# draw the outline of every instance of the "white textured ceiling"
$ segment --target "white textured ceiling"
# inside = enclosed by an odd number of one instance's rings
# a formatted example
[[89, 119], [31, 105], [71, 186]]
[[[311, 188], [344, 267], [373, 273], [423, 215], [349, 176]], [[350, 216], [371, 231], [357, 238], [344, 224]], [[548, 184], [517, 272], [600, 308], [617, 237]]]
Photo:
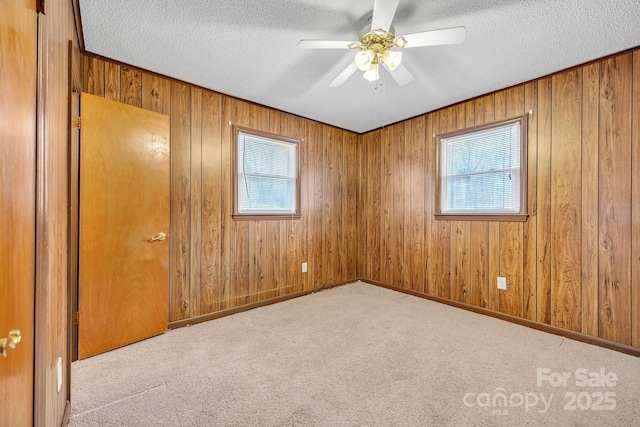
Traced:
[[360, 133], [402, 120], [464, 100], [640, 45], [640, 2], [632, 0], [401, 0], [393, 23], [397, 35], [457, 26], [467, 27], [463, 44], [404, 49], [403, 62], [416, 79], [402, 88], [384, 71], [378, 84], [365, 81], [359, 71], [340, 87], [332, 88], [328, 84], [353, 60], [354, 50], [303, 50], [296, 47], [300, 39], [356, 40], [372, 13], [374, 0], [79, 0], [85, 47], [89, 52], [267, 106]]

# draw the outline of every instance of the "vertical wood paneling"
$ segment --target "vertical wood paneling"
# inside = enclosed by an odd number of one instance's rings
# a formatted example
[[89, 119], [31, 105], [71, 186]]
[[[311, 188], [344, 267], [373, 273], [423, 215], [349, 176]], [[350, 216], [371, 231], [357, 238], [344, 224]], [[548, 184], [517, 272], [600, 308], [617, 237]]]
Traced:
[[631, 143], [632, 147], [632, 183], [631, 194], [632, 200], [631, 209], [632, 227], [631, 232], [632, 240], [631, 257], [632, 263], [631, 267], [632, 271], [631, 290], [632, 299], [631, 304], [631, 323], [632, 327], [631, 334], [631, 344], [636, 347], [640, 347], [640, 221], [637, 219], [640, 218], [640, 51], [636, 50], [633, 54], [633, 94], [631, 135], [632, 139]]
[[[437, 296], [447, 298], [451, 297], [450, 257], [450, 221], [446, 220], [439, 220], [435, 222], [435, 240], [433, 249], [435, 257], [434, 259], [435, 265], [435, 279]], [[449, 109], [440, 110], [438, 119], [439, 121], [439, 133], [445, 133], [449, 131], [448, 124], [449, 123], [448, 116], [454, 107], [447, 108]]]
[[83, 58], [83, 71], [84, 75], [83, 90], [84, 92], [98, 96], [104, 97], [105, 93], [105, 62], [99, 59], [85, 56]]
[[554, 288], [551, 300], [551, 319], [552, 325], [575, 331], [580, 331], [581, 265], [581, 164], [576, 160], [581, 158], [581, 129], [582, 73], [580, 69], [552, 76], [552, 150], [551, 154], [552, 162], [551, 185], [553, 190], [551, 196], [551, 242], [553, 255], [551, 278]]
[[146, 73], [143, 73], [141, 79], [141, 104], [142, 108], [168, 115], [170, 114], [171, 84], [170, 80]]
[[119, 65], [109, 62], [105, 62], [105, 98], [116, 101], [120, 101], [121, 85], [121, 68]]
[[[638, 98], [638, 52], [633, 52], [491, 94], [362, 135], [344, 131], [90, 57], [83, 57], [85, 91], [172, 115], [171, 321], [359, 277], [385, 282], [637, 346], [640, 339], [640, 272], [638, 226], [631, 220], [640, 208], [640, 180], [633, 174], [640, 166]], [[528, 220], [522, 224], [490, 221], [436, 221], [433, 216], [436, 156], [435, 135], [530, 112], [528, 124]], [[302, 220], [238, 221], [232, 220], [231, 161], [232, 138], [229, 123], [301, 138]], [[497, 291], [496, 276], [508, 277], [508, 291]], [[307, 261], [308, 273], [301, 273], [300, 264]]]
[[335, 249], [337, 255], [333, 264], [334, 276], [333, 274], [334, 283], [342, 282], [345, 278], [346, 272], [345, 264], [339, 260], [345, 260], [345, 243], [343, 238], [344, 224], [343, 211], [344, 213], [343, 192], [345, 187], [345, 183], [343, 147], [343, 131], [336, 129], [333, 132], [334, 149], [330, 153], [332, 159], [333, 181], [333, 209], [331, 213], [334, 219], [333, 223], [335, 227], [333, 232], [332, 245]]
[[632, 54], [625, 54], [602, 61], [600, 69], [600, 87], [599, 204], [600, 238], [599, 247], [599, 299], [600, 319], [599, 328], [601, 337], [626, 344], [630, 344], [630, 296], [631, 267], [630, 262], [631, 240], [631, 134], [631, 86]]
[[370, 255], [368, 261], [370, 275], [371, 279], [380, 281], [382, 278], [382, 269], [381, 271], [382, 260], [380, 256], [382, 248], [382, 207], [381, 203], [382, 181], [382, 171], [381, 167], [382, 151], [382, 131], [375, 131], [370, 134], [372, 139], [370, 146], [370, 181], [368, 182], [370, 194], [370, 198], [371, 220], [367, 232], [370, 244], [369, 251]]
[[197, 88], [192, 88], [191, 105], [191, 157], [190, 161], [191, 167], [191, 186], [190, 227], [191, 234], [190, 239], [190, 297], [189, 316], [193, 317], [201, 314], [201, 296], [202, 282], [201, 278], [202, 254], [202, 201], [203, 197], [202, 184], [202, 90]]
[[425, 153], [425, 117], [417, 117], [408, 122], [407, 130], [408, 148], [407, 159], [410, 176], [408, 181], [410, 196], [409, 212], [407, 212], [408, 234], [409, 241], [406, 242], [408, 261], [408, 268], [410, 272], [410, 289], [421, 292], [426, 292], [425, 269], [425, 213], [431, 211], [425, 210], [425, 199], [429, 198], [431, 192], [425, 192], [425, 177], [429, 170], [426, 166]]
[[172, 81], [171, 88], [171, 139], [170, 143], [171, 155], [171, 188], [170, 211], [170, 261], [169, 322], [189, 318], [191, 301], [190, 288], [191, 212], [191, 110], [191, 90], [190, 86]]
[[435, 142], [435, 137], [437, 122], [435, 113], [426, 114], [425, 121], [425, 188], [425, 210], [424, 214], [425, 222], [424, 226], [425, 232], [425, 261], [423, 262], [425, 270], [425, 293], [432, 295], [437, 295], [435, 279], [435, 270], [434, 265], [435, 261], [435, 243], [434, 241], [435, 219], [433, 215], [435, 207], [436, 177], [437, 152]]
[[221, 182], [222, 162], [221, 125], [221, 96], [209, 91], [204, 91], [202, 95], [202, 206], [201, 233], [202, 238], [201, 273], [201, 313], [208, 313], [220, 310], [224, 291], [221, 286], [220, 274], [221, 266], [221, 250], [223, 234], [221, 200], [222, 193]]
[[392, 211], [391, 235], [390, 244], [391, 251], [390, 256], [390, 268], [392, 272], [392, 284], [399, 287], [404, 287], [404, 265], [405, 261], [404, 254], [404, 238], [405, 220], [404, 215], [405, 201], [408, 197], [405, 191], [404, 143], [404, 123], [392, 125], [389, 129], [389, 143], [391, 146], [391, 153], [392, 157], [390, 162], [392, 170], [392, 190], [390, 211]]
[[316, 288], [323, 286], [323, 265], [324, 260], [323, 255], [323, 213], [324, 209], [323, 176], [325, 162], [323, 154], [324, 152], [323, 126], [316, 123], [311, 123], [307, 135], [307, 142], [309, 146], [310, 157], [314, 159], [310, 164], [310, 190], [311, 196], [309, 217], [309, 251], [308, 274], [310, 275], [311, 287]]
[[583, 71], [582, 104], [582, 152], [581, 163], [582, 173], [581, 188], [582, 210], [581, 227], [581, 310], [582, 314], [581, 325], [581, 332], [593, 336], [598, 336], [598, 201], [598, 158], [599, 106], [599, 66], [597, 62], [584, 67]]
[[234, 237], [232, 234], [233, 229], [231, 216], [233, 211], [232, 180], [232, 163], [233, 159], [231, 142], [232, 99], [225, 96], [221, 101], [220, 127], [221, 133], [220, 141], [221, 147], [221, 176], [220, 187], [222, 193], [220, 199], [221, 224], [220, 265], [220, 283], [219, 287], [220, 309], [223, 310], [231, 307], [231, 299], [233, 282], [232, 269], [235, 264], [233, 257], [233, 245]]
[[344, 156], [345, 161], [343, 168], [346, 174], [346, 193], [343, 194], [345, 222], [345, 229], [343, 233], [346, 249], [346, 273], [345, 280], [352, 278], [357, 277], [358, 240], [359, 236], [357, 226], [357, 209], [359, 201], [358, 194], [359, 183], [358, 179], [359, 171], [359, 164], [358, 139], [357, 135], [347, 132], [343, 132], [345, 153]]
[[552, 126], [551, 111], [551, 82], [549, 77], [538, 81], [538, 141], [537, 216], [537, 321], [546, 324], [551, 324], [551, 196], [551, 130]]
[[537, 82], [531, 82], [525, 85], [524, 92], [525, 112], [528, 116], [527, 128], [528, 132], [527, 143], [527, 197], [528, 219], [523, 225], [523, 317], [535, 321], [537, 317], [537, 213], [537, 131]]
[[381, 188], [380, 192], [381, 210], [381, 247], [380, 258], [381, 280], [386, 283], [393, 284], [392, 252], [393, 250], [393, 198], [393, 167], [392, 162], [393, 158], [392, 145], [389, 134], [390, 130], [388, 127], [381, 130], [381, 163], [382, 167], [381, 174]]
[[135, 69], [123, 66], [121, 69], [121, 97], [120, 102], [130, 105], [141, 107], [142, 105], [142, 79], [141, 72]]

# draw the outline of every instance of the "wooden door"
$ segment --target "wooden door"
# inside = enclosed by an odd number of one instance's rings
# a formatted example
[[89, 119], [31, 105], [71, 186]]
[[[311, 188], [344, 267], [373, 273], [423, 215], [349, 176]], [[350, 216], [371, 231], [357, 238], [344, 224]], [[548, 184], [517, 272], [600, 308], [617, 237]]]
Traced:
[[168, 324], [168, 238], [157, 237], [169, 230], [169, 116], [82, 93], [80, 102], [81, 114], [80, 147], [80, 188], [78, 356], [81, 359], [144, 339], [166, 331]]
[[7, 349], [5, 358], [0, 353], [0, 425], [15, 426], [32, 426], [33, 416], [34, 301], [35, 265], [35, 216], [36, 120], [36, 22], [35, 2], [31, 0], [0, 0], [0, 98], [0, 338], [6, 338], [11, 329], [20, 329], [22, 340], [14, 349]]

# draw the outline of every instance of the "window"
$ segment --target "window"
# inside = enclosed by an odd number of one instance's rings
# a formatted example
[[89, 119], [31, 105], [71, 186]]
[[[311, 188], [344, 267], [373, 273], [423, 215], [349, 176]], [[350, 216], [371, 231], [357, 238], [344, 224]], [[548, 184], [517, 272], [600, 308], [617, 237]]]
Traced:
[[234, 219], [240, 219], [270, 218], [275, 219], [300, 218], [299, 203], [299, 187], [298, 148], [299, 140], [247, 129], [235, 127], [233, 133], [236, 137], [234, 166], [235, 184], [234, 195], [235, 200]]
[[527, 115], [520, 118], [442, 135], [437, 138], [438, 148], [438, 184], [436, 217], [440, 219], [449, 219], [454, 216], [462, 219], [526, 221], [526, 133]]

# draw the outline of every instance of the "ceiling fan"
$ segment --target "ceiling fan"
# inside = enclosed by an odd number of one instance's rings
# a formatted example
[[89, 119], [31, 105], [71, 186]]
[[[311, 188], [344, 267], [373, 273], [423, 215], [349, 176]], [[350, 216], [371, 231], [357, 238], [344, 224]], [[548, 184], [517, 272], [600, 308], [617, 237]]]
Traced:
[[370, 25], [365, 26], [361, 31], [359, 41], [301, 40], [298, 44], [298, 48], [311, 49], [350, 49], [357, 50], [354, 61], [333, 80], [329, 86], [336, 87], [341, 85], [357, 70], [364, 71], [363, 77], [371, 82], [379, 79], [379, 66], [381, 62], [398, 84], [402, 86], [412, 81], [414, 77], [405, 66], [401, 63], [402, 55], [401, 49], [408, 48], [452, 44], [459, 44], [465, 39], [465, 27], [458, 27], [414, 33], [396, 37], [392, 23], [398, 4], [400, 0], [374, 0], [374, 7]]

